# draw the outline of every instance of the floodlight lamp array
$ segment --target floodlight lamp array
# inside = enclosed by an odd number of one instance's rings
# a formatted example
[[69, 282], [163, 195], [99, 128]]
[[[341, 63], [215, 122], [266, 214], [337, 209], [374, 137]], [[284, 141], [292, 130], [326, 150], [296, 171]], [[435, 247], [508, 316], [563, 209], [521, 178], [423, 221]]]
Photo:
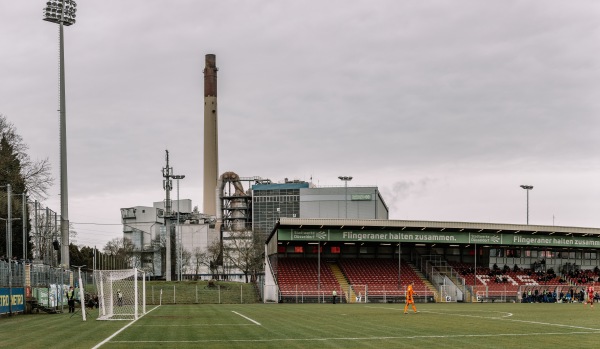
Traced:
[[76, 20], [75, 21], [77, 6], [75, 0], [51, 0], [46, 3], [47, 7], [43, 9], [44, 15], [44, 20], [55, 23], [61, 23], [67, 26], [74, 24]]

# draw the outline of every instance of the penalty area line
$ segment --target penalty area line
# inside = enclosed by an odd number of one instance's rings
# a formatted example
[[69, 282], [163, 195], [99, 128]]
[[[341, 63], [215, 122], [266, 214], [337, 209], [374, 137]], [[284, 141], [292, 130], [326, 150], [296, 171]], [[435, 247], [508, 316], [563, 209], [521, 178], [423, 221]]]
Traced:
[[260, 326], [262, 325], [258, 322], [246, 316], [235, 311], [231, 311], [234, 313], [246, 319], [259, 326]]
[[103, 341], [98, 344], [91, 349], [95, 349], [99, 348], [120, 333], [136, 322], [144, 316], [154, 310], [158, 308], [160, 306], [156, 306], [145, 314], [132, 321], [114, 333]]

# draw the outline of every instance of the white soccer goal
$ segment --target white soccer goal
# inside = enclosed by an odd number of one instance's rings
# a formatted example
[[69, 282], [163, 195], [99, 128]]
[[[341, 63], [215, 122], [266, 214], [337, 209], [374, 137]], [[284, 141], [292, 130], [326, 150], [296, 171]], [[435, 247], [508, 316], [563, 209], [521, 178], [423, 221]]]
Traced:
[[124, 270], [96, 270], [94, 273], [97, 289], [99, 302], [99, 315], [97, 320], [134, 320], [146, 313], [146, 299], [144, 272], [137, 269], [126, 269]]
[[348, 303], [367, 303], [368, 300], [367, 295], [367, 285], [351, 285], [349, 295], [350, 299], [348, 299]]

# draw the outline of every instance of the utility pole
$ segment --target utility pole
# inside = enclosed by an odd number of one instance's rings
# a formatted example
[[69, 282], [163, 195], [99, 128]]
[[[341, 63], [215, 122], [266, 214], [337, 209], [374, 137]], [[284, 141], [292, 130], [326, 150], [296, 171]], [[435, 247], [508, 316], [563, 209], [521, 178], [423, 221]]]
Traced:
[[165, 157], [166, 161], [166, 165], [163, 169], [163, 187], [166, 193], [165, 204], [165, 211], [164, 215], [166, 235], [166, 257], [166, 281], [171, 281], [172, 274], [171, 265], [171, 231], [170, 227], [172, 212], [170, 195], [170, 191], [172, 190], [172, 179], [181, 179], [185, 176], [175, 175], [173, 173], [173, 168], [169, 166], [169, 154], [168, 150], [165, 150], [166, 154]]
[[170, 192], [172, 189], [172, 182], [170, 178], [173, 172], [172, 167], [169, 167], [169, 153], [167, 149], [165, 154], [166, 161], [166, 165], [163, 169], [163, 187], [166, 193], [165, 206], [164, 218], [165, 222], [166, 244], [166, 281], [171, 281], [171, 240], [170, 225], [171, 207]]

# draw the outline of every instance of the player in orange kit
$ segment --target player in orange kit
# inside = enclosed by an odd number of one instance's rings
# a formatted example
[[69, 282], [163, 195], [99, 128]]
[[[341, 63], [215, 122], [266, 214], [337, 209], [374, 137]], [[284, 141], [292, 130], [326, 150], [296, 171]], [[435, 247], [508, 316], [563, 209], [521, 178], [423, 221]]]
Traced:
[[404, 314], [408, 314], [408, 310], [409, 304], [411, 304], [415, 314], [416, 313], [418, 312], [414, 303], [414, 292], [413, 288], [414, 282], [412, 282], [407, 286], [406, 295], [406, 303], [404, 309]]

